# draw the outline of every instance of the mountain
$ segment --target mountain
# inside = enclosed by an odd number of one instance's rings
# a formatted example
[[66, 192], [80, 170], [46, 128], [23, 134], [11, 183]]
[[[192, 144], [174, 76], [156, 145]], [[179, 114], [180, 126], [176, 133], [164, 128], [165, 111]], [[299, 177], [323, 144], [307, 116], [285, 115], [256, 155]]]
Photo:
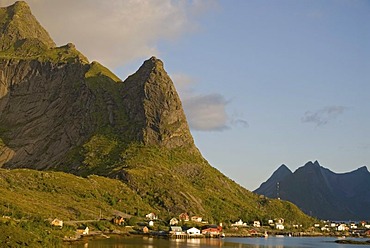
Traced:
[[194, 143], [180, 100], [173, 83], [164, 68], [163, 62], [155, 57], [148, 58], [135, 73], [124, 80], [120, 79], [108, 69], [97, 62], [91, 62], [70, 43], [59, 47], [55, 46], [50, 37], [33, 16], [30, 9], [25, 2], [16, 2], [14, 5], [0, 9], [1, 16], [0, 87], [0, 167], [11, 169], [24, 168], [47, 171], [61, 171], [85, 177], [93, 174], [117, 179], [128, 187], [146, 204], [163, 217], [176, 216], [183, 212], [200, 215], [211, 222], [225, 221], [264, 219], [281, 217], [292, 222], [308, 223], [312, 220], [305, 215], [295, 206], [288, 202], [262, 198], [243, 188], [214, 168], [204, 159]]
[[283, 163], [272, 175], [266, 182], [262, 183], [262, 185], [255, 192], [255, 193], [263, 195], [263, 192], [272, 192], [265, 196], [267, 196], [271, 198], [277, 198], [279, 197], [279, 193], [277, 187], [277, 183], [280, 182], [286, 177], [292, 174], [291, 170], [285, 165]]
[[370, 214], [368, 210], [370, 206], [370, 174], [365, 166], [351, 172], [339, 174], [333, 172], [323, 167], [317, 161], [309, 162], [299, 168], [293, 173], [288, 173], [284, 176], [277, 176], [274, 174], [281, 174], [281, 167], [264, 183], [257, 189], [253, 192], [277, 199], [277, 195], [284, 200], [290, 201], [295, 204], [306, 213], [321, 219], [340, 220], [370, 220]]

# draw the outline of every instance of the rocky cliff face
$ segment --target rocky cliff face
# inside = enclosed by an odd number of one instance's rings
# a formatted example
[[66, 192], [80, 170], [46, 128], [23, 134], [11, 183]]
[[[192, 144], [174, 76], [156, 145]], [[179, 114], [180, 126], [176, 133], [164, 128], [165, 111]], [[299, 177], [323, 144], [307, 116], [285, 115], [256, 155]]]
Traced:
[[158, 145], [170, 148], [179, 147], [193, 147], [193, 142], [179, 96], [178, 95], [172, 81], [164, 70], [162, 61], [154, 57], [144, 62], [144, 63], [136, 73], [129, 77], [123, 84], [122, 93], [128, 117], [133, 124], [134, 132], [138, 134], [137, 139], [148, 145]]
[[29, 167], [39, 169], [45, 169], [58, 166], [66, 153], [72, 148], [82, 143], [93, 129], [88, 124], [90, 119], [89, 114], [93, 99], [90, 91], [84, 81], [84, 74], [87, 69], [86, 65], [75, 63], [57, 64], [32, 60], [0, 60], [0, 82], [1, 87], [0, 116], [1, 136], [5, 145], [0, 156], [2, 163], [11, 168], [22, 167]]

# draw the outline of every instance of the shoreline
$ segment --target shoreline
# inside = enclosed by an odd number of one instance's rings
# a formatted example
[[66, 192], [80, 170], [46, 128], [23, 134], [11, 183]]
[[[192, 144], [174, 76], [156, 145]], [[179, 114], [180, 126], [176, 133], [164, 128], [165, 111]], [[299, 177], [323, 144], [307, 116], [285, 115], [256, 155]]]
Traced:
[[[89, 234], [72, 237], [66, 237], [61, 241], [65, 244], [74, 244], [83, 243], [87, 242], [91, 240], [102, 239], [108, 239], [112, 237], [126, 238], [135, 237], [149, 237], [158, 238], [171, 239], [170, 235], [159, 235], [156, 233], [147, 233], [127, 232], [123, 232], [118, 230], [114, 230], [109, 232], [95, 231]], [[225, 238], [259, 238], [278, 237], [280, 236], [285, 237], [334, 237], [341, 238], [341, 235], [325, 235], [321, 233], [296, 233], [288, 232], [283, 234], [279, 233], [269, 234], [269, 236], [265, 237], [262, 235], [247, 235], [231, 233], [225, 233]], [[357, 238], [350, 236], [345, 239], [339, 239], [332, 242], [343, 244], [363, 244], [370, 245], [370, 239], [363, 241], [352, 240], [351, 238]], [[190, 238], [205, 239], [224, 239], [220, 237], [213, 237], [199, 236], [197, 237], [192, 237]], [[363, 237], [364, 240], [370, 237]], [[291, 236], [288, 234], [292, 234]]]

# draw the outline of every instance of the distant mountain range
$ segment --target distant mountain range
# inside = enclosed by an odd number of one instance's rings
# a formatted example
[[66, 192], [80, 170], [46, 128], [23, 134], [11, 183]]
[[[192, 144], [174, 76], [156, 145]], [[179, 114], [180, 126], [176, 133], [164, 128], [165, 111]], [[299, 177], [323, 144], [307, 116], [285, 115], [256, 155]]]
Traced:
[[305, 163], [305, 165], [297, 169], [294, 173], [284, 164], [279, 167], [266, 182], [262, 183], [260, 187], [253, 192], [264, 195], [271, 198], [278, 198], [290, 201], [295, 204], [306, 213], [310, 215], [321, 219], [336, 220], [370, 220], [370, 174], [365, 166], [351, 172], [338, 174], [333, 172], [328, 169], [323, 167], [317, 161]]

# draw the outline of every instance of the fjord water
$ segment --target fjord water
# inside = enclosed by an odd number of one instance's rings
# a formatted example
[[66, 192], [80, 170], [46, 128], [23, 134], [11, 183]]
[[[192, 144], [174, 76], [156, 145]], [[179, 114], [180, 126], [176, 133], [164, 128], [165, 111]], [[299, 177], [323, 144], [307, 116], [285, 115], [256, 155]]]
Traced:
[[82, 244], [76, 244], [65, 246], [69, 248], [101, 248], [105, 247], [120, 248], [185, 248], [185, 247], [204, 248], [222, 247], [229, 248], [353, 248], [370, 247], [369, 245], [362, 245], [340, 244], [335, 243], [336, 237], [279, 237], [257, 238], [236, 238], [214, 239], [162, 239], [143, 237], [120, 238], [112, 237], [108, 239], [92, 240]]

